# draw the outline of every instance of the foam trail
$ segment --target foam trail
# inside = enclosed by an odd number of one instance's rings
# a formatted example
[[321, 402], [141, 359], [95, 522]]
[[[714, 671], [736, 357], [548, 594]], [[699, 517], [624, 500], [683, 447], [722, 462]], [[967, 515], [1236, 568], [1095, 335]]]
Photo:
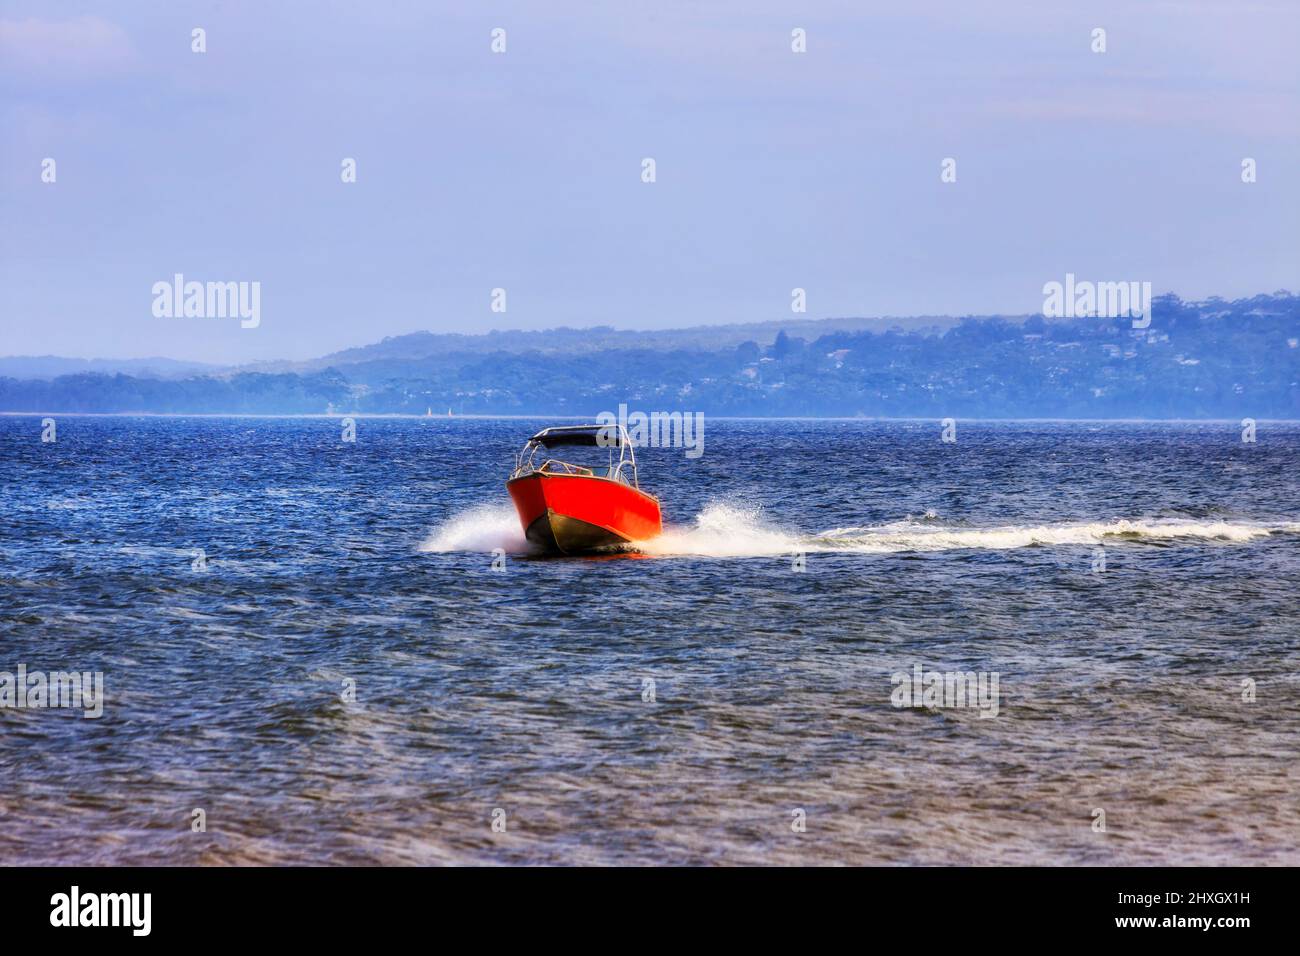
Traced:
[[711, 503], [696, 517], [694, 525], [685, 528], [666, 526], [662, 535], [652, 540], [636, 543], [636, 550], [653, 555], [692, 555], [722, 557], [764, 556], [784, 554], [805, 548], [800, 543], [807, 537], [763, 523], [762, 509], [757, 506], [741, 506], [725, 503]]
[[1095, 545], [1132, 541], [1210, 540], [1244, 542], [1274, 534], [1300, 531], [1300, 522], [1268, 525], [1241, 522], [1178, 520], [1123, 520], [1036, 525], [1012, 525], [977, 528], [937, 525], [930, 514], [923, 521], [909, 520], [876, 526], [838, 528], [812, 535], [793, 533], [764, 523], [758, 508], [744, 508], [726, 504], [709, 504], [690, 527], [666, 529], [662, 537], [637, 544], [637, 549], [651, 555], [724, 557], [767, 556], [806, 552], [885, 553], [942, 551], [964, 549], [1009, 549], [1032, 546]]
[[[946, 525], [930, 512], [920, 519], [910, 519], [874, 526], [837, 528], [811, 535], [787, 529], [766, 519], [761, 508], [717, 501], [706, 506], [689, 526], [667, 526], [660, 537], [635, 544], [636, 551], [655, 556], [760, 557], [792, 554], [797, 551], [879, 554], [977, 549], [1010, 549], [1033, 546], [1098, 545], [1134, 542], [1202, 541], [1247, 542], [1277, 533], [1300, 533], [1300, 523], [1263, 524], [1243, 522], [1160, 519], [975, 527]], [[515, 509], [508, 503], [482, 504], [455, 515], [433, 530], [419, 548], [425, 552], [489, 552], [498, 547], [509, 553], [527, 553], [532, 549], [524, 538]]]
[[517, 512], [511, 503], [482, 504], [455, 515], [433, 530], [418, 550], [424, 552], [444, 553], [449, 552], [490, 552], [499, 547], [509, 553], [524, 553], [530, 550], [521, 528]]

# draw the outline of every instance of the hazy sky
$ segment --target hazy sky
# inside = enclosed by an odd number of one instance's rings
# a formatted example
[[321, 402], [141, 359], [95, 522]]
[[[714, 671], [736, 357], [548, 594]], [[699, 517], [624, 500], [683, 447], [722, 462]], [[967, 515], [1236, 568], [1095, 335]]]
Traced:
[[[0, 0], [0, 353], [112, 357], [159, 356], [226, 362], [312, 356], [414, 330], [476, 331], [592, 324], [664, 327], [791, 317], [791, 288], [807, 289], [808, 317], [1038, 311], [1050, 279], [1151, 280], [1156, 292], [1233, 297], [1300, 286], [1300, 4], [1294, 0], [1149, 2], [678, 2], [279, 2], [55, 3]], [[152, 285], [179, 272], [194, 280], [261, 282], [261, 326], [244, 330], [236, 319], [154, 318]], [[939, 181], [943, 158], [956, 158], [957, 183]], [[1242, 158], [1256, 159], [1258, 182], [1241, 182]], [[340, 181], [343, 158], [356, 158], [357, 183]], [[207, 53], [191, 52], [192, 28], [206, 29]], [[791, 52], [793, 28], [807, 30], [807, 53]], [[507, 289], [507, 313], [489, 309], [495, 287]], [[506, 53], [490, 51], [494, 27], [506, 29]], [[644, 157], [656, 160], [657, 182], [641, 182]], [[56, 183], [41, 182], [45, 157], [56, 160]], [[1106, 53], [1092, 52], [1095, 27], [1106, 29]]]

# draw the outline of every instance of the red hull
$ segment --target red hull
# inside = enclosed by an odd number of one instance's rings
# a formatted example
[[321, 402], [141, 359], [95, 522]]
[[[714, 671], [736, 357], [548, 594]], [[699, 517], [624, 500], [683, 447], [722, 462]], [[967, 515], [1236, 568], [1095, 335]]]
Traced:
[[655, 537], [662, 532], [661, 511], [656, 499], [624, 483], [600, 477], [534, 473], [510, 480], [507, 486], [529, 541], [542, 548], [567, 554], [578, 553]]

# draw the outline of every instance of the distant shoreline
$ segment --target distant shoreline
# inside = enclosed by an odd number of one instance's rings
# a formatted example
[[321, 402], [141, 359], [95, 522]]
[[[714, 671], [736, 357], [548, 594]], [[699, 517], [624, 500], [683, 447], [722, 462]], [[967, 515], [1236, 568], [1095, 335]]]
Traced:
[[596, 411], [623, 403], [647, 412], [656, 408], [746, 420], [925, 420], [958, 417], [968, 421], [1220, 421], [1300, 419], [1300, 296], [1279, 293], [1230, 302], [1186, 303], [1172, 295], [1153, 298], [1147, 324], [1135, 326], [1133, 316], [967, 318], [944, 331], [830, 330], [811, 339], [789, 333], [799, 322], [781, 324], [768, 345], [766, 335], [741, 341], [683, 333], [681, 338], [598, 330], [591, 334], [567, 330], [483, 338], [468, 352], [461, 340], [425, 333], [386, 341], [298, 366], [176, 379], [99, 372], [33, 379], [0, 376], [0, 407], [19, 413], [41, 408], [74, 409], [90, 414], [295, 417], [441, 418], [443, 409], [464, 416], [577, 420], [575, 410]]

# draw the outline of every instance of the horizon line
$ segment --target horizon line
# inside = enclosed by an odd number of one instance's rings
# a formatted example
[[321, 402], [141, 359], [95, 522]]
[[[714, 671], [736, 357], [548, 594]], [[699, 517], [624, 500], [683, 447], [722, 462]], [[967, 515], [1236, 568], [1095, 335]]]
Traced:
[[[401, 413], [348, 412], [334, 413], [213, 413], [8, 411], [0, 410], [0, 417], [22, 417], [59, 416], [67, 418], [191, 418], [214, 419], [310, 419], [333, 420], [351, 418], [444, 421], [462, 419], [490, 420], [587, 421], [591, 416], [536, 414], [493, 414], [467, 413], [451, 415], [428, 415]], [[942, 422], [948, 417], [957, 422], [993, 424], [1002, 423], [1112, 424], [1219, 424], [1239, 426], [1242, 420], [1234, 418], [1117, 418], [1007, 417], [912, 416], [740, 416], [706, 414], [707, 419], [718, 421], [782, 422], [786, 421], [874, 423], [879, 422]], [[1284, 424], [1300, 424], [1300, 419], [1276, 418], [1252, 418], [1257, 423]]]

